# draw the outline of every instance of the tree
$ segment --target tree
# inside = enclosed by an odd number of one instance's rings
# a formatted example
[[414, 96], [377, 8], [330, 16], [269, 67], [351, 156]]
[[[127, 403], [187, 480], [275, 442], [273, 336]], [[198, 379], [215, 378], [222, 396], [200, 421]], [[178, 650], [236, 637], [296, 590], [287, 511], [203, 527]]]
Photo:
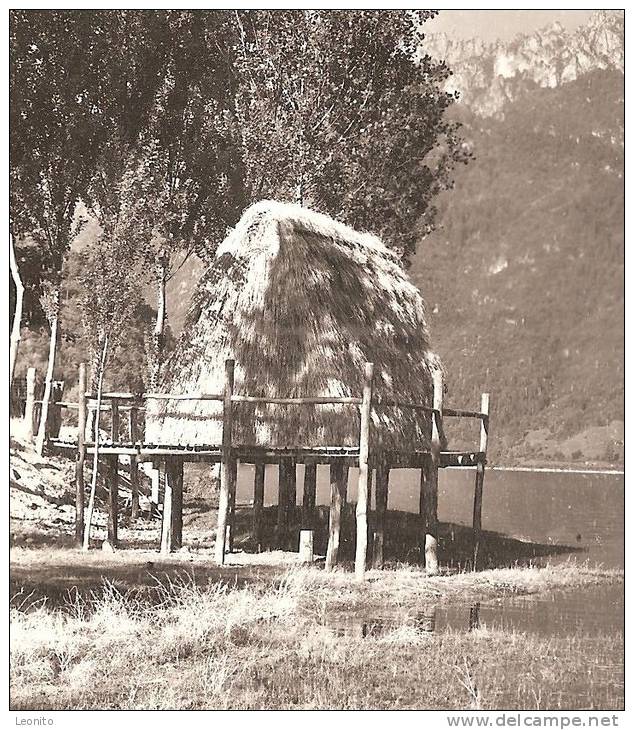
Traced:
[[456, 97], [442, 91], [442, 83], [450, 73], [446, 66], [427, 57], [417, 58], [423, 24], [435, 11], [380, 11], [339, 10], [235, 11], [234, 16], [237, 53], [236, 70], [239, 80], [236, 96], [234, 132], [240, 144], [246, 200], [270, 197], [306, 203], [356, 227], [373, 230], [400, 253], [406, 265], [419, 239], [433, 229], [436, 211], [432, 201], [439, 191], [451, 185], [451, 172], [457, 162], [466, 162], [470, 156], [460, 143], [458, 125], [447, 120], [445, 113]]
[[124, 209], [110, 209], [108, 214], [102, 213], [101, 217], [103, 232], [92, 248], [84, 254], [83, 273], [80, 279], [82, 320], [91, 351], [97, 400], [94, 439], [95, 444], [90, 495], [84, 530], [83, 548], [88, 549], [95, 498], [98, 467], [100, 434], [99, 429], [100, 411], [105, 371], [109, 361], [119, 344], [123, 333], [138, 303], [143, 282], [143, 271], [139, 264], [137, 241], [128, 233], [133, 229], [127, 219], [128, 210]]
[[203, 14], [186, 11], [162, 12], [165, 32], [165, 54], [162, 79], [153, 101], [147, 124], [135, 142], [133, 155], [136, 168], [130, 193], [137, 210], [136, 217], [146, 223], [147, 235], [142, 248], [156, 288], [156, 321], [148, 349], [150, 355], [149, 372], [150, 388], [155, 387], [164, 357], [166, 310], [166, 284], [193, 251], [203, 255], [214, 248], [237, 218], [236, 203], [232, 185], [232, 152], [227, 135], [228, 111], [231, 105], [229, 31], [226, 13], [210, 11]]
[[[64, 258], [74, 233], [74, 216], [76, 204], [86, 186], [92, 171], [92, 163], [100, 141], [100, 116], [94, 93], [99, 55], [96, 50], [100, 43], [89, 14], [51, 11], [12, 11], [10, 15], [10, 193], [11, 237], [27, 232], [42, 251], [42, 304], [50, 327], [51, 335], [46, 381], [37, 444], [42, 449], [59, 332], [59, 296]], [[15, 307], [13, 331], [19, 333], [21, 308]], [[13, 338], [12, 362], [17, 356], [18, 336]]]

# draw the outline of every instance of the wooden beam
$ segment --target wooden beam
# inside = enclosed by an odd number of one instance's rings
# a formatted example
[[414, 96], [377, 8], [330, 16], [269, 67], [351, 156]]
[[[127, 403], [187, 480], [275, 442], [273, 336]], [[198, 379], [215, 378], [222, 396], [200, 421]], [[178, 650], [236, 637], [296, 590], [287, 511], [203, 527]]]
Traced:
[[384, 560], [385, 522], [388, 504], [388, 489], [390, 466], [387, 458], [382, 457], [377, 464], [375, 480], [376, 504], [376, 522], [373, 545], [373, 564], [375, 568], [382, 568]]
[[490, 398], [488, 393], [483, 393], [481, 397], [481, 410], [483, 417], [481, 421], [480, 438], [480, 450], [484, 455], [483, 460], [477, 463], [476, 471], [473, 516], [473, 569], [477, 570], [478, 555], [480, 546], [482, 526], [482, 506], [483, 488], [485, 472], [486, 454], [488, 446], [489, 416]]
[[366, 363], [364, 374], [364, 384], [361, 411], [359, 452], [359, 466], [358, 489], [356, 516], [357, 531], [356, 536], [355, 573], [358, 580], [363, 580], [365, 575], [367, 554], [367, 520], [368, 498], [368, 473], [369, 447], [371, 427], [371, 413], [372, 385], [374, 368], [373, 363]]
[[35, 401], [36, 375], [36, 368], [30, 366], [27, 371], [26, 382], [26, 400], [24, 418], [26, 429], [25, 435], [27, 442], [31, 443], [33, 441], [34, 431]]
[[344, 489], [344, 477], [347, 477], [347, 472], [341, 463], [334, 463], [330, 465], [330, 500], [329, 523], [329, 535], [325, 565], [325, 570], [330, 570], [337, 564], [339, 551], [341, 526], [342, 497]]
[[86, 397], [81, 395], [86, 391], [87, 382], [86, 365], [82, 362], [79, 366], [79, 397], [77, 450], [75, 479], [76, 483], [76, 507], [75, 530], [75, 540], [77, 545], [81, 547], [83, 540], [84, 518], [85, 486], [84, 477], [84, 468], [86, 452], [85, 445], [85, 435], [87, 419]]
[[225, 383], [223, 407], [221, 478], [215, 551], [215, 560], [218, 565], [224, 564], [226, 531], [231, 485], [232, 432], [232, 405], [231, 400], [234, 383], [234, 374], [235, 364], [233, 359], [227, 359], [225, 363]]
[[113, 548], [118, 547], [118, 457], [116, 456], [108, 456], [104, 458], [108, 466], [106, 472], [109, 485], [108, 520], [108, 540]]
[[262, 521], [263, 517], [264, 495], [265, 471], [265, 464], [260, 462], [255, 465], [254, 484], [253, 515], [253, 524], [252, 533], [255, 546], [257, 552], [262, 552]]

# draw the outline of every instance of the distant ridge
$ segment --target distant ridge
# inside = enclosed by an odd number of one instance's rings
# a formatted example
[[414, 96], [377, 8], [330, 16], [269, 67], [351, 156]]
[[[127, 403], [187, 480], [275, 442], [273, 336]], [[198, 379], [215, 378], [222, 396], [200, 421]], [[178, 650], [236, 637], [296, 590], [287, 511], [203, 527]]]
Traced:
[[453, 40], [444, 33], [426, 35], [420, 52], [445, 61], [454, 74], [446, 82], [446, 91], [459, 91], [461, 103], [482, 117], [501, 116], [506, 103], [514, 100], [535, 86], [553, 88], [566, 84], [596, 70], [616, 70], [624, 73], [624, 18], [621, 11], [600, 10], [593, 14], [588, 23], [569, 33], [558, 22], [529, 34], [520, 34], [509, 42], [485, 43], [479, 39]]

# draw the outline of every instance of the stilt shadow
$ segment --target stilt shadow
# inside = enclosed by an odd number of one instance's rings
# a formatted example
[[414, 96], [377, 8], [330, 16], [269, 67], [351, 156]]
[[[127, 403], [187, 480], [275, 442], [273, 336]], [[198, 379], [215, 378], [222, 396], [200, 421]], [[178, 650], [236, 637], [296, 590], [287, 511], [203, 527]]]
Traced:
[[[577, 546], [559, 545], [527, 541], [490, 531], [483, 531], [480, 542], [478, 562], [478, 569], [505, 567], [528, 564], [545, 557], [585, 551]], [[385, 528], [384, 559], [389, 562], [422, 563], [421, 549], [422, 527], [419, 515], [398, 511], [387, 511]], [[441, 566], [455, 570], [469, 569], [472, 564], [474, 534], [472, 528], [454, 523], [440, 523], [438, 531], [438, 555]], [[262, 537], [262, 549], [298, 549], [301, 517], [301, 509], [297, 508], [289, 514], [288, 529], [282, 536], [277, 529], [277, 507], [273, 506], [264, 509]], [[355, 522], [355, 506], [348, 504], [342, 516], [339, 557], [342, 562], [354, 560], [356, 526]], [[316, 510], [314, 529], [314, 552], [318, 555], [326, 555], [329, 527], [329, 507], [319, 506]], [[255, 548], [252, 536], [252, 509], [243, 509], [236, 512], [236, 546], [248, 551]], [[369, 516], [369, 530], [373, 530], [376, 523], [372, 512]], [[372, 541], [368, 540], [369, 549]]]

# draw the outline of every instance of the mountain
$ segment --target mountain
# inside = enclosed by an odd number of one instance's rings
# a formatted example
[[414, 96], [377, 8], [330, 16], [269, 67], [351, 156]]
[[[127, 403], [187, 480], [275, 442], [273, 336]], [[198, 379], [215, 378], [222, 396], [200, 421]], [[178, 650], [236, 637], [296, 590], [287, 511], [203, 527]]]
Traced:
[[505, 104], [535, 88], [556, 88], [597, 70], [616, 70], [624, 73], [624, 17], [621, 11], [602, 10], [595, 12], [587, 24], [569, 34], [558, 22], [531, 34], [519, 35], [509, 42], [486, 44], [479, 39], [453, 40], [443, 33], [426, 35], [420, 52], [445, 61], [454, 74], [446, 82], [446, 91], [459, 92], [461, 103], [482, 117], [502, 116]]

